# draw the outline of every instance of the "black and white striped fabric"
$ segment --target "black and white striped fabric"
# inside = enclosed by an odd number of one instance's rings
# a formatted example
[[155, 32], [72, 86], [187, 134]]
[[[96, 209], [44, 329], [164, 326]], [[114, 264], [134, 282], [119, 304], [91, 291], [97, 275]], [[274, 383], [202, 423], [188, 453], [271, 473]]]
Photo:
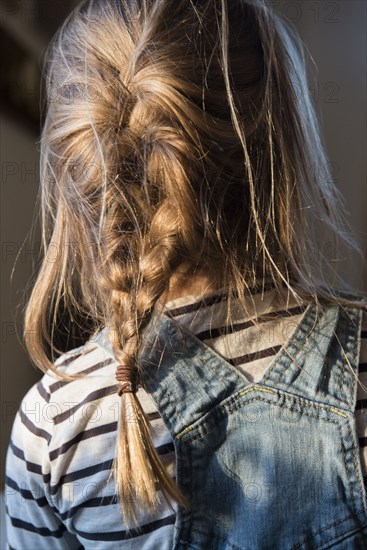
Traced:
[[[127, 531], [122, 528], [112, 479], [110, 475], [115, 449], [119, 399], [116, 393], [115, 374], [116, 361], [93, 341], [60, 357], [54, 364], [64, 372], [88, 375], [71, 382], [57, 380], [52, 373], [47, 373], [25, 395], [14, 422], [6, 462], [6, 504], [8, 540], [8, 549], [71, 549], [84, 548], [103, 549], [121, 547], [143, 550], [169, 550], [175, 516], [164, 502], [153, 517], [142, 511], [139, 521], [140, 529]], [[291, 299], [285, 303], [276, 302], [272, 289], [253, 295], [248, 305], [255, 315], [245, 316], [239, 307], [233, 314], [234, 321], [230, 326], [225, 324], [226, 294], [223, 289], [200, 297], [193, 295], [172, 300], [165, 305], [166, 313], [188, 328], [199, 339], [244, 373], [250, 381], [257, 382], [270, 362], [294, 331], [302, 317], [306, 306]], [[173, 441], [150, 396], [140, 387], [138, 397], [149, 418], [154, 431], [153, 441], [162, 461], [174, 478], [175, 462]], [[356, 418], [363, 477], [367, 488], [367, 392], [358, 384]], [[359, 368], [359, 381], [367, 387], [367, 313], [364, 313]], [[260, 323], [260, 330], [250, 320], [256, 315]]]

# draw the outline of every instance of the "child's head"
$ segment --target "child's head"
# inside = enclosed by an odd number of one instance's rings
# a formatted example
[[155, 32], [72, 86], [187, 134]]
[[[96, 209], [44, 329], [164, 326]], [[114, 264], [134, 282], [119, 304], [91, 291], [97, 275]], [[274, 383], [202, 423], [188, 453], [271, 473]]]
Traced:
[[[331, 179], [307, 85], [302, 45], [290, 27], [275, 14], [270, 4], [262, 0], [99, 0], [82, 2], [73, 12], [52, 41], [46, 57], [47, 111], [41, 141], [42, 201], [45, 259], [26, 312], [25, 342], [36, 364], [54, 369], [45, 356], [43, 341], [49, 339], [47, 324], [61, 304], [94, 323], [94, 327], [109, 326], [118, 362], [131, 364], [137, 373], [140, 336], [179, 265], [189, 266], [188, 275], [207, 273], [218, 287], [228, 287], [240, 300], [245, 289], [262, 280], [272, 281], [276, 289], [285, 285], [302, 296], [332, 296], [315, 274], [315, 249], [310, 237], [312, 217], [322, 219], [338, 234], [340, 222], [338, 195]], [[128, 476], [143, 501], [154, 503], [154, 478], [143, 466], [143, 459], [137, 459], [133, 471], [120, 462], [117, 471], [122, 497], [129, 497]], [[138, 440], [145, 439], [142, 415], [137, 422], [126, 422], [123, 406], [119, 439], [121, 447], [137, 453]], [[152, 467], [166, 493], [179, 498], [167, 474]], [[124, 408], [128, 402], [138, 411], [135, 395], [123, 393]], [[153, 462], [151, 447], [146, 458]], [[134, 478], [138, 469], [146, 473]]]

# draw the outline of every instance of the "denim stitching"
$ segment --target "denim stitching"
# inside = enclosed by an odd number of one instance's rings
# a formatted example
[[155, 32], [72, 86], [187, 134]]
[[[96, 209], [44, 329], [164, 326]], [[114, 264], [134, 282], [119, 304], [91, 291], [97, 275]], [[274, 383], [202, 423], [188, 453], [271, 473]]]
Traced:
[[[349, 355], [348, 351], [343, 348], [342, 344], [340, 344], [342, 349], [342, 350], [340, 350], [341, 353], [340, 358], [341, 356], [340, 367], [341, 374], [340, 385], [340, 396], [344, 403], [347, 403], [347, 399], [346, 394], [344, 391], [345, 378], [345, 371], [346, 369], [345, 360], [343, 357], [343, 351], [344, 351], [347, 360], [349, 360], [348, 354]], [[347, 324], [346, 324], [343, 316], [341, 323], [341, 330], [340, 332], [344, 334], [345, 328], [347, 328]], [[345, 339], [348, 343], [349, 330], [348, 333], [345, 335]]]
[[[356, 513], [358, 514], [353, 514], [344, 519], [333, 522], [316, 533], [314, 534], [319, 534], [326, 530], [349, 520], [360, 515], [360, 513]], [[348, 533], [348, 531], [353, 531], [353, 528], [352, 530], [348, 529], [348, 530], [333, 536], [333, 537], [321, 543], [314, 547], [315, 550], [325, 544], [346, 533]], [[305, 542], [309, 541], [311, 537], [308, 537], [304, 539], [303, 538], [302, 542], [296, 544], [296, 545], [292, 546], [291, 550], [296, 550], [300, 548]], [[365, 524], [361, 526], [363, 527]]]
[[[229, 411], [223, 417], [231, 414], [242, 408], [249, 403], [256, 400], [266, 402], [270, 404], [273, 404], [281, 408], [284, 407], [295, 412], [301, 412], [296, 409], [291, 407], [286, 404], [282, 404], [276, 403], [268, 399], [260, 397], [255, 397], [243, 403], [238, 405]], [[203, 430], [203, 434], [196, 434], [190, 438], [185, 439], [186, 442], [191, 442], [197, 439], [202, 437], [202, 435], [206, 435], [216, 426], [211, 427], [207, 430], [204, 430], [203, 427], [207, 423], [209, 428], [209, 424], [214, 423], [215, 419], [206, 419], [203, 423], [191, 428], [195, 429], [201, 426]], [[315, 419], [320, 419], [320, 416], [316, 416], [303, 411], [301, 414], [308, 416]], [[336, 424], [340, 429], [339, 423], [335, 420], [326, 418], [322, 420]], [[182, 434], [178, 434], [175, 439], [180, 439]]]
[[[192, 541], [191, 537], [192, 529], [192, 511], [190, 507], [189, 510], [184, 510], [183, 515], [185, 516], [180, 528], [180, 532], [177, 533], [177, 542], [183, 545], [183, 549], [188, 549]], [[188, 487], [190, 498], [190, 502], [194, 501], [193, 500], [193, 492], [192, 477], [188, 475], [187, 469], [185, 467], [184, 470], [185, 474], [182, 485]], [[193, 471], [192, 462], [192, 454], [190, 448], [186, 448], [186, 454], [187, 460], [189, 464], [189, 472]], [[179, 513], [178, 511], [177, 517], [179, 517]], [[182, 452], [179, 454], [182, 456]]]
[[[273, 390], [254, 387], [248, 389], [242, 390], [225, 403], [222, 402], [210, 411], [215, 415], [221, 412], [219, 408], [215, 411], [216, 407], [224, 407], [228, 409], [231, 405], [237, 401], [239, 397], [252, 390], [271, 392], [289, 401], [298, 402], [301, 406], [321, 410], [330, 411], [344, 417], [348, 416], [339, 411], [334, 407], [329, 407], [315, 403], [309, 403], [306, 398], [299, 396], [290, 396], [278, 391], [271, 391]], [[197, 428], [199, 428], [211, 419], [205, 418], [204, 420], [196, 422], [193, 425], [189, 426], [176, 435], [176, 439], [180, 439], [187, 433]], [[230, 414], [235, 411], [256, 399], [262, 400], [282, 407], [283, 405], [260, 397], [255, 397], [242, 403], [235, 408], [230, 410], [228, 414]], [[292, 410], [296, 411], [296, 409], [292, 409], [286, 403], [284, 406]], [[308, 414], [299, 411], [302, 414]]]
[[349, 436], [353, 444], [352, 447], [352, 451], [354, 466], [354, 471], [357, 472], [357, 484], [358, 484], [362, 499], [363, 505], [366, 512], [365, 504], [363, 496], [364, 490], [364, 485], [363, 481], [359, 475], [359, 473], [358, 462], [360, 465], [359, 450], [359, 446], [354, 445], [355, 441], [351, 430], [350, 424], [348, 422], [348, 428]]
[[[291, 359], [287, 355], [288, 364], [281, 362], [278, 363], [284, 367], [279, 371], [277, 378], [273, 378], [274, 385], [278, 384], [281, 378], [285, 372], [296, 365], [296, 361], [298, 353], [302, 350], [302, 345], [308, 340], [309, 332], [305, 338], [299, 338], [293, 339], [288, 347], [284, 348], [284, 352], [294, 353], [294, 357]], [[301, 329], [303, 337], [306, 332], [306, 329], [310, 329], [312, 327], [317, 330], [317, 325], [318, 317], [314, 310], [311, 311], [313, 315], [309, 318], [305, 320], [304, 326], [298, 327]], [[289, 387], [289, 383], [284, 382], [288, 388]], [[264, 380], [264, 381], [268, 380], [268, 376]]]
[[[289, 366], [291, 365], [294, 360], [291, 360], [288, 355], [284, 356], [287, 352], [291, 353], [293, 350], [297, 355], [305, 341], [302, 337], [302, 341], [300, 343], [298, 340], [291, 343], [288, 346], [283, 348], [282, 355], [279, 359], [273, 366], [263, 379], [263, 382], [269, 381], [270, 376], [275, 384], [278, 383], [281, 377]], [[275, 378], [272, 376], [277, 367], [281, 367]], [[303, 330], [303, 335], [305, 332]]]
[[345, 388], [346, 379], [354, 378], [348, 369], [348, 377], [346, 378], [346, 369], [345, 361], [349, 361], [352, 367], [356, 365], [354, 360], [357, 341], [360, 336], [355, 332], [359, 325], [358, 320], [358, 313], [352, 308], [345, 308], [345, 311], [340, 309], [342, 314], [349, 315], [352, 320], [353, 328], [345, 321], [345, 315], [341, 321], [341, 330], [340, 332], [344, 334], [346, 328], [348, 328], [348, 332], [345, 336], [346, 345], [346, 349], [341, 346], [346, 356], [346, 360], [342, 359], [341, 370], [341, 380], [340, 395], [346, 405], [348, 401], [348, 393], [347, 388]]

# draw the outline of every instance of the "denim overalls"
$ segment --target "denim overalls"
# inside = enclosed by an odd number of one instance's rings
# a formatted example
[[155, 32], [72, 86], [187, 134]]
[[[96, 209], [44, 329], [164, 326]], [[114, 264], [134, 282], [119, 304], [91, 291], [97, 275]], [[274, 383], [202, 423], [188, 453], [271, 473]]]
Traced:
[[179, 506], [174, 531], [172, 550], [196, 549], [201, 550], [311, 550], [331, 548], [341, 550], [367, 548], [367, 502], [363, 484], [354, 414], [357, 384], [358, 365], [362, 309], [333, 306], [317, 307], [311, 303], [306, 308], [299, 324], [268, 366], [259, 382], [252, 383], [232, 365], [165, 313], [156, 325], [152, 320], [145, 330], [144, 336], [146, 345], [140, 353], [143, 367], [142, 386], [152, 397], [174, 441], [176, 457], [176, 482], [192, 505], [188, 512]]

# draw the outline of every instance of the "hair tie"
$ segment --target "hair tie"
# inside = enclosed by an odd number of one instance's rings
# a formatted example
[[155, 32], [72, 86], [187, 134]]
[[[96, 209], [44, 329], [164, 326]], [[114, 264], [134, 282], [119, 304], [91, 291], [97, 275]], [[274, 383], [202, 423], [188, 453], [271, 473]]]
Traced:
[[116, 369], [116, 373], [115, 377], [116, 381], [120, 383], [117, 387], [117, 392], [120, 397], [124, 393], [137, 393], [137, 374], [136, 369], [133, 368], [131, 361], [127, 364], [119, 364]]

